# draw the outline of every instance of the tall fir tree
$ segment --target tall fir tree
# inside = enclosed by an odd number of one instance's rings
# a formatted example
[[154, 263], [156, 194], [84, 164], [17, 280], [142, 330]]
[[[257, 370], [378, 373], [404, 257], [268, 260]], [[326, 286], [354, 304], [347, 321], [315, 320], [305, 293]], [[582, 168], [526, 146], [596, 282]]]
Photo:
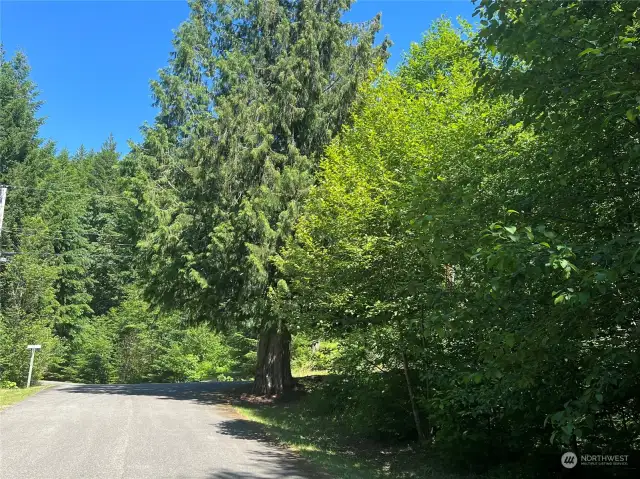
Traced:
[[143, 219], [140, 234], [144, 279], [149, 297], [164, 306], [185, 308], [195, 320], [215, 320], [220, 327], [243, 324], [260, 334], [255, 391], [263, 394], [282, 393], [292, 382], [290, 363], [290, 335], [284, 315], [278, 313], [276, 297], [288, 291], [274, 264], [295, 223], [301, 203], [313, 182], [313, 174], [326, 145], [346, 121], [360, 85], [367, 80], [371, 69], [386, 59], [387, 40], [374, 47], [375, 34], [380, 30], [380, 16], [360, 25], [341, 21], [352, 0], [193, 0], [190, 19], [177, 31], [172, 59], [152, 86], [160, 111], [154, 126], [145, 128], [145, 141], [135, 149], [128, 162], [137, 168], [135, 181], [147, 181], [137, 212]]
[[23, 162], [29, 153], [38, 146], [37, 133], [44, 120], [36, 118], [36, 114], [42, 102], [37, 99], [37, 91], [34, 84], [29, 78], [30, 69], [23, 53], [17, 53], [11, 60], [5, 60], [5, 52], [0, 44], [0, 182], [12, 165]]
[[126, 204], [119, 190], [119, 170], [118, 166], [119, 156], [114, 138], [111, 134], [99, 151], [90, 157], [88, 168], [88, 185], [92, 194], [89, 201], [86, 217], [91, 245], [91, 261], [90, 274], [94, 281], [91, 286], [90, 291], [92, 297], [91, 308], [97, 316], [105, 314], [123, 299], [125, 286], [131, 279], [131, 252], [122, 229], [122, 222], [127, 213]]

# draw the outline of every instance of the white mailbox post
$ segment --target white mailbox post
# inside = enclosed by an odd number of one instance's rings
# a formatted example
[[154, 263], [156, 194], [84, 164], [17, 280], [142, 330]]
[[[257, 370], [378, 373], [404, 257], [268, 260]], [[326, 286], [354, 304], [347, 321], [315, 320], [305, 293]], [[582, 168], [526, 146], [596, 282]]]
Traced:
[[27, 388], [30, 387], [32, 372], [34, 361], [35, 351], [41, 349], [41, 345], [28, 345], [27, 348], [31, 350], [31, 356], [29, 369], [27, 385]]

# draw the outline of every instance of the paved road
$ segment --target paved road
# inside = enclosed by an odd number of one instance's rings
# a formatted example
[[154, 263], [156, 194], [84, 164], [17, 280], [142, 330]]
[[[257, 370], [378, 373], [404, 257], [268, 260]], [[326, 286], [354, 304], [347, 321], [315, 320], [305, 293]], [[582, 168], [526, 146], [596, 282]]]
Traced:
[[44, 391], [0, 412], [0, 478], [65, 478], [129, 478], [133, 479], [154, 478], [260, 479], [287, 478], [307, 479], [320, 476], [311, 470], [310, 466], [292, 454], [272, 445], [255, 425], [240, 418], [220, 402], [222, 393], [227, 385], [218, 383], [115, 385], [63, 385]]

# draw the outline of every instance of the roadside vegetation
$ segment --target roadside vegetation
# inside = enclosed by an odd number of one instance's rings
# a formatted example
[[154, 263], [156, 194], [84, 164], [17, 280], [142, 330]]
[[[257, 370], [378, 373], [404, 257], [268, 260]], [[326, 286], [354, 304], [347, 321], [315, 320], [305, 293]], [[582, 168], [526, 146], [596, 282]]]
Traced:
[[477, 0], [478, 28], [444, 18], [428, 26], [394, 72], [386, 71], [388, 40], [375, 41], [381, 19], [354, 26], [340, 20], [351, 1], [194, 1], [190, 19], [177, 29], [171, 61], [151, 85], [159, 114], [153, 124], [143, 127], [144, 139], [121, 159], [111, 138], [100, 151], [57, 152], [55, 144], [38, 139], [38, 100], [24, 56], [2, 59], [0, 123], [0, 182], [10, 185], [0, 247], [5, 260], [0, 265], [0, 380], [25, 383], [29, 344], [40, 343], [34, 376], [94, 383], [254, 379], [255, 396], [280, 399], [243, 399], [237, 406], [282, 441], [341, 477], [435, 477], [462, 474], [494, 477], [549, 476], [548, 456], [558, 469], [560, 452], [628, 451], [640, 448], [640, 167], [640, 13], [637, 2]]
[[[365, 426], [341, 413], [331, 413], [323, 403], [330, 400], [322, 389], [323, 377], [311, 376], [299, 381], [298, 390], [284, 398], [265, 400], [249, 395], [232, 400], [235, 410], [247, 420], [257, 423], [274, 443], [285, 446], [310, 461], [313, 465], [326, 472], [328, 476], [351, 479], [382, 478], [418, 478], [455, 479], [484, 476], [467, 471], [449, 463], [445, 458], [424, 450], [412, 441], [382, 441], [364, 433]], [[497, 478], [502, 476], [496, 473], [490, 477]], [[502, 477], [518, 477], [506, 475]]]
[[30, 396], [39, 392], [48, 387], [49, 386], [35, 386], [28, 388], [19, 388], [13, 383], [5, 382], [7, 383], [0, 383], [0, 411], [8, 407], [25, 399]]

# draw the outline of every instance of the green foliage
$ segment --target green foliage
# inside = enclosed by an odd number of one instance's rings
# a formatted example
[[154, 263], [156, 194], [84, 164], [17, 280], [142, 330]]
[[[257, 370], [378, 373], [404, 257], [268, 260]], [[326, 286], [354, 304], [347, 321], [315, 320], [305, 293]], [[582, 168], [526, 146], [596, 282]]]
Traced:
[[34, 364], [33, 376], [34, 380], [41, 378], [55, 350], [57, 339], [52, 335], [51, 327], [59, 312], [59, 305], [55, 296], [55, 284], [59, 271], [54, 260], [49, 257], [43, 261], [49, 246], [46, 237], [46, 228], [41, 221], [34, 219], [24, 224], [40, 232], [28, 237], [23, 244], [23, 253], [4, 267], [0, 279], [0, 298], [2, 299], [0, 311], [0, 379], [15, 382], [21, 386], [26, 384], [29, 360], [31, 353], [26, 346], [30, 344], [42, 344], [42, 350], [37, 353], [37, 359]]
[[[636, 2], [632, 0], [611, 2], [569, 1], [531, 3], [520, 0], [482, 0], [476, 2], [483, 27], [478, 37], [480, 46], [486, 51], [499, 53], [497, 60], [484, 62], [484, 80], [500, 91], [508, 91], [522, 97], [520, 113], [537, 128], [562, 132], [562, 136], [578, 138], [596, 147], [603, 128], [622, 136], [637, 136], [639, 127], [640, 101], [637, 97], [640, 82], [634, 74], [640, 58], [637, 45], [640, 29]], [[633, 149], [633, 142], [619, 145], [625, 149]], [[617, 137], [607, 144], [609, 148], [618, 142]]]
[[79, 333], [73, 338], [70, 364], [66, 373], [69, 378], [83, 383], [98, 384], [104, 384], [116, 381], [115, 353], [114, 342], [106, 325], [99, 318], [82, 326]]
[[127, 285], [136, 278], [131, 266], [133, 256], [130, 243], [126, 233], [126, 224], [130, 213], [126, 199], [121, 194], [120, 184], [122, 180], [118, 167], [119, 156], [112, 136], [110, 136], [98, 153], [88, 156], [84, 161], [88, 176], [87, 183], [92, 194], [87, 205], [85, 220], [90, 242], [89, 251], [92, 260], [87, 273], [93, 279], [88, 285], [88, 292], [91, 296], [90, 308], [95, 315], [103, 315], [124, 300]]
[[339, 356], [339, 347], [338, 342], [332, 341], [322, 341], [318, 340], [314, 341], [302, 334], [298, 334], [293, 337], [291, 348], [292, 364], [292, 370], [296, 373], [312, 374], [314, 372], [322, 372], [330, 369]]
[[332, 372], [305, 400], [317, 423], [342, 424], [351, 434], [388, 441], [418, 440], [450, 458], [484, 467], [568, 448], [578, 451], [640, 446], [640, 338], [637, 321], [640, 311], [640, 167], [638, 11], [636, 2], [476, 0], [480, 31], [441, 18], [409, 52], [395, 73], [383, 71], [387, 42], [373, 46], [380, 19], [356, 26], [341, 20], [351, 1], [195, 0], [189, 18], [176, 32], [174, 56], [152, 86], [159, 115], [130, 154], [120, 162], [111, 137], [99, 152], [56, 153], [54, 144], [37, 141], [37, 101], [24, 56], [0, 62], [0, 180], [11, 185], [0, 250], [14, 252], [0, 263], [0, 384], [25, 384], [30, 342], [44, 345], [36, 357], [35, 375], [95, 383], [220, 380], [258, 376], [266, 393], [279, 392], [288, 379], [289, 329], [296, 332], [290, 347], [296, 370]]
[[[375, 411], [370, 431], [407, 431], [412, 423], [412, 406], [384, 410], [391, 397], [407, 402], [412, 393], [427, 441], [448, 454], [485, 466], [547, 448], [594, 449], [636, 443], [640, 416], [634, 392], [639, 385], [636, 324], [638, 310], [637, 239], [638, 157], [633, 150], [640, 139], [626, 117], [627, 104], [607, 100], [575, 80], [575, 68], [563, 42], [544, 44], [545, 28], [558, 33], [557, 21], [573, 22], [588, 16], [585, 27], [563, 37], [567, 42], [580, 42], [598, 31], [609, 36], [622, 21], [622, 32], [636, 28], [627, 6], [577, 1], [566, 15], [554, 2], [538, 9], [528, 2], [480, 2], [482, 16], [500, 15], [501, 24], [490, 20], [477, 36], [464, 26], [457, 32], [447, 20], [439, 20], [393, 75], [381, 74], [372, 86], [361, 91], [363, 107], [327, 150], [318, 179], [279, 267], [289, 283], [289, 307], [299, 328], [340, 338], [343, 351], [335, 367], [350, 393], [341, 394], [337, 386], [325, 396], [345, 421], [360, 410]], [[579, 59], [591, 83], [604, 85], [610, 67]], [[636, 50], [616, 42], [614, 56], [636, 66]], [[525, 38], [540, 38], [531, 52]], [[568, 123], [545, 124], [557, 115]], [[483, 73], [484, 86], [478, 85], [477, 72]]]
[[164, 349], [163, 353], [152, 365], [155, 377], [163, 381], [179, 382], [192, 381], [198, 381], [206, 379], [227, 380], [233, 364], [230, 349], [219, 334], [214, 332], [206, 325], [202, 324], [195, 327], [188, 328]]
[[[241, 339], [229, 340], [205, 324], [188, 327], [180, 315], [160, 312], [141, 299], [138, 290], [130, 290], [122, 303], [104, 316], [93, 318], [83, 324], [71, 343], [70, 362], [64, 376], [78, 382], [97, 383], [181, 382], [208, 380], [229, 380], [234, 377], [250, 378], [242, 368], [247, 366], [242, 357], [248, 353], [246, 346]], [[255, 341], [248, 346], [254, 348]], [[255, 367], [255, 358], [251, 364]]]
[[[607, 444], [637, 444], [639, 410], [634, 391], [638, 388], [637, 355], [638, 270], [638, 162], [640, 158], [640, 129], [637, 121], [639, 84], [632, 72], [637, 69], [639, 59], [636, 38], [640, 29], [636, 2], [561, 2], [534, 6], [518, 2], [480, 2], [479, 13], [488, 24], [478, 37], [483, 49], [496, 48], [500, 55], [499, 62], [485, 62], [482, 80], [496, 93], [506, 92], [521, 99], [513, 117], [525, 119], [538, 131], [540, 145], [532, 163], [520, 165], [519, 175], [536, 180], [520, 184], [521, 195], [530, 198], [530, 206], [517, 222], [520, 231], [527, 231], [527, 240], [520, 234], [503, 256], [521, 264], [528, 258], [546, 256], [548, 264], [563, 278], [546, 284], [545, 296], [539, 296], [537, 303], [554, 301], [546, 308], [554, 323], [537, 336], [544, 346], [534, 348], [543, 357], [561, 359], [572, 374], [559, 377], [555, 384], [562, 385], [555, 405], [548, 405], [546, 425], [552, 427], [551, 442], [585, 448], [602, 447]], [[537, 271], [528, 271], [527, 277], [543, 279]], [[516, 68], [506, 68], [509, 63], [520, 65]], [[504, 238], [496, 242], [504, 246]]]
[[[372, 45], [381, 22], [378, 17], [360, 25], [341, 21], [351, 0], [330, 0], [322, 3], [243, 0], [219, 1], [199, 0], [191, 3], [191, 16], [175, 34], [175, 55], [152, 86], [159, 112], [155, 125], [146, 129], [144, 142], [135, 149], [128, 165], [133, 184], [147, 184], [140, 192], [138, 212], [144, 219], [137, 230], [147, 296], [156, 304], [184, 309], [194, 320], [215, 322], [220, 328], [250, 328], [254, 331], [274, 330], [264, 338], [282, 334], [281, 344], [287, 344], [286, 314], [279, 314], [275, 299], [286, 287], [273, 263], [292, 229], [323, 150], [348, 117], [359, 84], [367, 80], [369, 68], [386, 57], [386, 40], [379, 48]], [[276, 355], [286, 366], [276, 368], [285, 379], [265, 380], [265, 384], [288, 382], [289, 358], [285, 351]], [[260, 370], [258, 377], [272, 376], [268, 368]], [[261, 357], [258, 362], [263, 366], [275, 360]]]
[[405, 379], [400, 370], [384, 375], [377, 373], [362, 373], [358, 375], [351, 374], [343, 376], [329, 376], [321, 384], [310, 400], [314, 411], [332, 418], [332, 420], [342, 422], [345, 428], [353, 434], [381, 441], [413, 440], [417, 439], [410, 411], [410, 405], [405, 393]]
[[[80, 325], [96, 313], [101, 313], [116, 301], [131, 269], [130, 263], [120, 257], [123, 252], [113, 225], [117, 223], [122, 210], [107, 206], [96, 215], [96, 195], [102, 194], [91, 180], [92, 165], [109, 153], [115, 163], [111, 144], [97, 154], [81, 150], [72, 158], [64, 151], [56, 156], [53, 143], [33, 151], [21, 162], [8, 171], [6, 178], [10, 186], [2, 238], [2, 250], [15, 252], [9, 259], [9, 265], [0, 275], [8, 281], [11, 271], [30, 267], [29, 258], [33, 264], [33, 275], [41, 281], [48, 281], [47, 288], [37, 292], [32, 300], [51, 304], [46, 325], [60, 341], [49, 359], [53, 361], [48, 371], [51, 377], [63, 378], [63, 371], [70, 361], [68, 344], [80, 330]], [[30, 245], [37, 240], [37, 248]], [[113, 270], [116, 263], [119, 271]]]
[[243, 379], [247, 379], [254, 378], [256, 373], [257, 357], [257, 340], [239, 332], [226, 335], [226, 344], [230, 347], [231, 353], [231, 357], [233, 364], [232, 372], [234, 376]]
[[38, 101], [35, 86], [29, 79], [29, 67], [25, 55], [19, 52], [10, 60], [5, 60], [5, 51], [0, 44], [0, 183], [4, 178], [4, 176], [11, 167], [24, 161], [28, 154], [38, 146], [39, 142], [36, 137], [43, 120], [36, 118], [36, 114], [42, 102]]

